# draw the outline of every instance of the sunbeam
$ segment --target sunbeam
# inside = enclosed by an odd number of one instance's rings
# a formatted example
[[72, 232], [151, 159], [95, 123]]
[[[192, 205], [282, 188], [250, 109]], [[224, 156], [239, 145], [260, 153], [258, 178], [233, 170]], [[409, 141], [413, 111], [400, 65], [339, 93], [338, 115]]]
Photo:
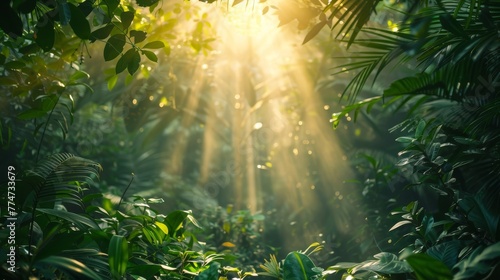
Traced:
[[[304, 34], [296, 32], [295, 27], [279, 26], [279, 19], [269, 13], [264, 15], [260, 4], [249, 1], [249, 5], [239, 5], [225, 9], [211, 6], [209, 15], [216, 17], [210, 20], [217, 32], [218, 37], [210, 53], [198, 56], [189, 76], [192, 80], [182, 110], [189, 114], [181, 119], [181, 127], [197, 127], [201, 130], [197, 140], [189, 139], [189, 132], [176, 134], [177, 143], [167, 168], [168, 172], [181, 174], [185, 159], [184, 155], [192, 141], [202, 146], [197, 176], [197, 183], [206, 195], [223, 203], [230, 203], [239, 209], [248, 209], [253, 213], [261, 211], [278, 211], [286, 220], [280, 222], [288, 227], [291, 235], [281, 240], [284, 246], [301, 246], [302, 241], [297, 236], [310, 236], [312, 241], [327, 240], [327, 234], [323, 234], [327, 228], [334, 229], [340, 234], [348, 234], [353, 224], [359, 222], [357, 212], [347, 198], [355, 199], [356, 195], [343, 182], [354, 177], [347, 163], [347, 158], [328, 121], [324, 103], [316, 90], [318, 81], [329, 76], [318, 62], [328, 58], [328, 52], [318, 49], [318, 44], [299, 45]], [[205, 117], [201, 125], [192, 125], [199, 122], [195, 112], [202, 110]]]

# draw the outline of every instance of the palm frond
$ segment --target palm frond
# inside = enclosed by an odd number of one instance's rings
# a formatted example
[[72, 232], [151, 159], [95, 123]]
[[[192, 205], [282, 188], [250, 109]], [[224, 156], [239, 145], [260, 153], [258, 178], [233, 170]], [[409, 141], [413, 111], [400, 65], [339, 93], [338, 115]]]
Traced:
[[331, 11], [329, 18], [331, 21], [334, 17], [338, 20], [333, 24], [332, 29], [340, 25], [343, 25], [338, 32], [336, 37], [342, 36], [344, 39], [348, 33], [350, 38], [347, 42], [349, 47], [352, 44], [364, 25], [368, 22], [377, 5], [379, 4], [380, 0], [369, 0], [365, 1], [349, 0], [340, 0], [336, 1], [331, 1], [324, 10], [327, 11]]
[[[351, 103], [364, 87], [369, 78], [375, 80], [383, 69], [393, 62], [399, 63], [406, 62], [416, 59], [416, 67], [424, 73], [419, 81], [428, 80], [425, 86], [421, 85], [420, 90], [424, 88], [428, 91], [438, 89], [441, 97], [452, 96], [463, 99], [464, 95], [455, 96], [455, 90], [451, 90], [448, 94], [444, 94], [446, 87], [457, 87], [456, 81], [462, 85], [463, 92], [465, 85], [477, 83], [477, 78], [479, 74], [496, 73], [500, 63], [500, 57], [498, 53], [500, 42], [497, 35], [498, 31], [497, 25], [500, 20], [500, 4], [481, 3], [483, 1], [474, 1], [474, 5], [468, 1], [461, 1], [468, 3], [456, 8], [456, 1], [440, 1], [441, 5], [428, 5], [409, 17], [406, 22], [402, 22], [399, 30], [395, 32], [379, 28], [363, 28], [361, 33], [366, 36], [354, 39], [350, 38], [348, 42], [365, 48], [352, 56], [357, 60], [338, 66], [343, 70], [338, 72], [355, 70], [359, 71], [347, 86], [344, 92], [348, 94]], [[465, 77], [454, 75], [461, 71], [467, 74]], [[409, 82], [413, 78], [408, 78], [405, 83]]]
[[25, 193], [31, 193], [23, 206], [34, 205], [31, 207], [36, 208], [38, 203], [46, 202], [51, 203], [58, 201], [79, 205], [81, 205], [80, 193], [81, 189], [80, 185], [93, 180], [99, 177], [99, 173], [102, 169], [98, 163], [67, 153], [62, 153], [51, 156], [42, 162], [32, 170], [28, 171], [25, 177], [19, 186], [25, 189]]

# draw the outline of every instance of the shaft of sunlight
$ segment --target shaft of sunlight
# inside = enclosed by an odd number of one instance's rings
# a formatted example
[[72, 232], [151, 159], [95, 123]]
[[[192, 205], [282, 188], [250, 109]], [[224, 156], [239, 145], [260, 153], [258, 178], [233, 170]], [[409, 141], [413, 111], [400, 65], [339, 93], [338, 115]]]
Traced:
[[[345, 234], [351, 231], [351, 224], [358, 222], [351, 216], [357, 211], [345, 198], [354, 194], [343, 185], [343, 181], [354, 177], [325, 114], [323, 104], [316, 90], [325, 53], [312, 43], [305, 46], [300, 45], [303, 34], [298, 34], [279, 26], [278, 17], [268, 14], [262, 15], [262, 6], [256, 1], [238, 5], [225, 10], [210, 11], [210, 15], [219, 14], [213, 23], [219, 37], [211, 54], [198, 57], [196, 66], [192, 71], [193, 80], [185, 110], [195, 112], [203, 105], [206, 116], [203, 127], [201, 164], [197, 183], [203, 187], [206, 194], [218, 199], [226, 193], [236, 208], [257, 211], [266, 211], [273, 207], [285, 214], [297, 246], [302, 246], [303, 240], [296, 236], [318, 233], [333, 227]], [[181, 133], [177, 139], [179, 144], [172, 158], [172, 166], [180, 168], [187, 146], [186, 136]], [[197, 120], [193, 117], [184, 117], [182, 121], [182, 127], [191, 127]], [[314, 227], [308, 220], [317, 221]], [[200, 102], [203, 96], [208, 102]]]

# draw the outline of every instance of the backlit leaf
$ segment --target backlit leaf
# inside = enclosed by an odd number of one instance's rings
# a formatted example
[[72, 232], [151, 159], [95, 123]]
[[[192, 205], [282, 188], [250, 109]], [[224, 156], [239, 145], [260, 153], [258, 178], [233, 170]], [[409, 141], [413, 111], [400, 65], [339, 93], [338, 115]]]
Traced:
[[163, 223], [156, 221], [155, 224], [161, 231], [167, 235], [168, 235], [168, 227]]
[[139, 43], [145, 40], [146, 38], [147, 33], [143, 31], [131, 30], [130, 32], [130, 36], [134, 38], [134, 43]]
[[397, 223], [388, 230], [391, 231], [396, 229], [402, 226], [407, 224], [411, 224], [412, 222], [408, 220], [405, 220], [401, 221]]
[[117, 75], [118, 74], [122, 72], [126, 69], [127, 69], [130, 63], [132, 63], [132, 61], [134, 54], [136, 51], [135, 49], [129, 49], [125, 54], [121, 56], [117, 63], [115, 67], [115, 71]]
[[140, 66], [141, 59], [140, 55], [137, 50], [133, 49], [133, 50], [130, 61], [128, 64], [127, 69], [130, 75], [132, 75], [137, 71]]
[[164, 43], [160, 41], [152, 41], [154, 42], [150, 42], [143, 46], [145, 47], [142, 48], [155, 49], [159, 49], [165, 47]]
[[123, 51], [126, 40], [126, 38], [124, 34], [115, 34], [109, 38], [105, 46], [104, 51], [104, 59], [107, 61], [113, 60], [115, 58]]
[[113, 24], [109, 24], [92, 32], [90, 36], [90, 41], [93, 42], [97, 40], [102, 40], [107, 38], [110, 34], [114, 27], [114, 25]]
[[134, 11], [126, 11], [121, 13], [120, 17], [123, 27], [123, 29], [127, 29], [129, 27], [133, 20], [135, 15]]
[[309, 31], [304, 39], [303, 44], [305, 44], [315, 37], [323, 28], [326, 24], [328, 22], [324, 21], [322, 21], [320, 22], [311, 28], [311, 30]]
[[158, 58], [155, 53], [151, 52], [153, 51], [142, 50], [142, 52], [150, 61], [157, 62], [158, 60]]
[[234, 6], [244, 1], [245, 0], [234, 0], [232, 6]]

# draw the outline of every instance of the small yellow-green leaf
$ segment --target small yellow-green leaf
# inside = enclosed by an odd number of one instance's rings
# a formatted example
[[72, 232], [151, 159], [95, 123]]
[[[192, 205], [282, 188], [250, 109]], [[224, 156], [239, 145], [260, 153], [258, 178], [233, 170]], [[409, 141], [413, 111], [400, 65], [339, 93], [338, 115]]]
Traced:
[[161, 231], [167, 235], [168, 235], [168, 227], [163, 223], [156, 221], [155, 224]]
[[223, 242], [222, 245], [224, 247], [232, 248], [237, 246], [233, 243], [228, 241], [227, 242]]
[[111, 76], [108, 80], [107, 83], [108, 90], [110, 90], [111, 91], [116, 85], [118, 78], [118, 76], [116, 75]]

